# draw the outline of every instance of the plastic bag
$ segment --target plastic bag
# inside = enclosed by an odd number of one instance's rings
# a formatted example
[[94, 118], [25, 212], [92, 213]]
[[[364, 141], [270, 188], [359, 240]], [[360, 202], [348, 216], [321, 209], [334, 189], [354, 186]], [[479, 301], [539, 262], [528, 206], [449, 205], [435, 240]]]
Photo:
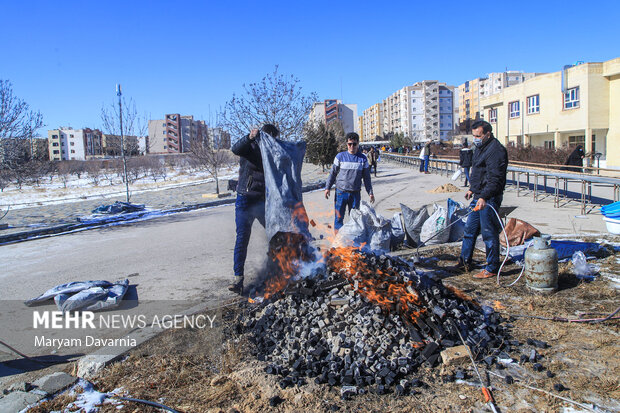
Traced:
[[354, 209], [350, 211], [350, 219], [341, 227], [334, 240], [334, 246], [363, 246], [367, 249], [380, 253], [386, 252], [390, 251], [390, 247], [392, 240], [392, 235], [391, 222], [375, 212], [369, 204], [364, 201], [359, 210]]
[[462, 172], [462, 171], [460, 168], [456, 170], [452, 176], [451, 179], [455, 181], [461, 176]]
[[465, 225], [467, 218], [468, 209], [461, 203], [448, 198], [447, 203], [449, 222], [451, 225], [449, 233], [448, 242], [452, 242], [459, 241], [463, 238], [464, 233]]
[[420, 241], [426, 245], [434, 245], [448, 242], [450, 235], [449, 231], [445, 230], [448, 224], [448, 217], [446, 209], [434, 203], [434, 212], [424, 223], [420, 235]]
[[426, 206], [424, 206], [416, 210], [410, 208], [403, 204], [400, 205], [403, 216], [404, 227], [407, 237], [407, 243], [414, 247], [420, 244], [420, 234], [423, 225], [429, 216]]
[[403, 216], [402, 212], [398, 212], [400, 213], [395, 213], [391, 220], [391, 249], [394, 250], [401, 244], [402, 244], [405, 239], [406, 235], [403, 220]]
[[598, 273], [599, 269], [598, 265], [588, 264], [585, 254], [581, 251], [576, 251], [573, 255], [571, 260], [574, 266], [573, 270], [574, 274], [577, 278], [593, 280]]
[[261, 130], [259, 141], [264, 172], [266, 190], [265, 213], [265, 224], [268, 240], [272, 239], [278, 232], [303, 234], [309, 240], [311, 237], [308, 227], [309, 222], [302, 198], [302, 189], [301, 170], [306, 148], [306, 142], [288, 142], [276, 139]]

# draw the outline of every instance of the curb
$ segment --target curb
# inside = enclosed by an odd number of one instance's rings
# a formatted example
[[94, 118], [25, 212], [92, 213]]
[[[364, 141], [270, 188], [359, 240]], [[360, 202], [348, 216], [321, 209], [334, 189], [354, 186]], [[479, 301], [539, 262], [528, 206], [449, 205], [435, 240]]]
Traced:
[[[14, 233], [0, 236], [0, 245], [9, 244], [61, 234], [68, 233], [78, 230], [82, 230], [93, 229], [117, 222], [132, 223], [147, 214], [149, 212], [143, 212], [145, 213], [133, 215], [130, 219], [126, 219], [121, 215], [114, 216], [101, 220], [96, 223], [75, 223], [59, 225], [52, 227]], [[194, 210], [233, 204], [235, 203], [236, 198], [229, 198], [203, 203], [194, 204], [160, 211], [162, 214], [166, 215]], [[320, 181], [302, 187], [302, 193], [314, 191], [325, 187], [325, 181]], [[162, 217], [160, 215], [152, 218]]]

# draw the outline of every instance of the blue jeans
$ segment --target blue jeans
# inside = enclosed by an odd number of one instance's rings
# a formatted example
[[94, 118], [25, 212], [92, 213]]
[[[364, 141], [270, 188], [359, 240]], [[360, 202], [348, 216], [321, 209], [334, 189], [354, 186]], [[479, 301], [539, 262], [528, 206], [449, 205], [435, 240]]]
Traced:
[[350, 212], [351, 209], [359, 209], [361, 201], [361, 191], [357, 191], [351, 192], [343, 191], [336, 189], [335, 200], [335, 216], [334, 227], [336, 231], [340, 229], [343, 225], [344, 216], [346, 215], [347, 206]]
[[464, 186], [466, 186], [468, 185], [470, 176], [469, 175], [470, 171], [470, 167], [463, 167], [463, 169], [465, 176], [465, 181]]
[[234, 273], [235, 277], [243, 277], [245, 261], [247, 256], [247, 249], [249, 242], [251, 233], [252, 225], [255, 219], [258, 219], [260, 224], [265, 228], [265, 200], [262, 198], [249, 197], [238, 194], [236, 199], [235, 208], [236, 238], [234, 253]]
[[426, 156], [424, 156], [424, 172], [428, 172], [430, 156], [428, 155]]
[[[487, 206], [483, 209], [479, 211], [473, 212], [468, 216], [464, 231], [464, 235], [462, 245], [461, 258], [466, 264], [471, 264], [475, 243], [479, 234], [482, 234], [486, 249], [486, 258], [487, 264], [485, 268], [488, 272], [496, 274], [499, 269], [500, 265], [499, 259], [500, 255], [500, 249], [499, 234], [501, 227], [497, 217], [491, 206], [499, 213], [499, 209], [503, 197], [500, 195], [487, 200]], [[473, 209], [479, 198], [474, 198], [469, 206]]]

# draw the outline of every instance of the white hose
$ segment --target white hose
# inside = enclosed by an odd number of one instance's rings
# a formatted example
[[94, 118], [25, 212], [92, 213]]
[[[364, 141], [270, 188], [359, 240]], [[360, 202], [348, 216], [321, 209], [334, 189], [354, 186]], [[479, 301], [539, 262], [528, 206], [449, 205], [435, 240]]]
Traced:
[[[509, 255], [510, 247], [507, 234], [505, 230], [505, 226], [504, 226], [500, 217], [496, 209], [491, 205], [487, 204], [495, 213], [496, 217], [497, 217], [505, 237], [506, 244], [507, 248], [506, 252], [505, 257], [498, 271], [497, 276], [497, 285], [501, 287], [500, 278], [500, 274], [503, 267], [507, 260]], [[508, 287], [513, 286], [520, 279], [524, 272], [525, 264], [522, 268], [521, 272], [515, 281], [508, 285]]]

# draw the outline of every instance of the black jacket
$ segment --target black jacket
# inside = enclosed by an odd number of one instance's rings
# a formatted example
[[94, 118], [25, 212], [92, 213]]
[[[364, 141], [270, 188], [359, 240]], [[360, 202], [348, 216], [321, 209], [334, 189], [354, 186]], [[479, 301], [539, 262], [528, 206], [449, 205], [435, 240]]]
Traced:
[[471, 167], [472, 165], [473, 154], [473, 150], [468, 148], [462, 148], [459, 153], [460, 157], [459, 165], [463, 167]]
[[470, 175], [470, 189], [476, 198], [482, 198], [486, 201], [493, 197], [503, 194], [506, 183], [506, 174], [508, 163], [508, 158], [506, 148], [494, 137], [489, 138], [474, 150], [472, 168]]
[[256, 139], [252, 140], [246, 135], [237, 141], [232, 147], [232, 152], [240, 157], [239, 177], [237, 187], [237, 193], [244, 196], [265, 198], [265, 183], [262, 159], [259, 145]]

